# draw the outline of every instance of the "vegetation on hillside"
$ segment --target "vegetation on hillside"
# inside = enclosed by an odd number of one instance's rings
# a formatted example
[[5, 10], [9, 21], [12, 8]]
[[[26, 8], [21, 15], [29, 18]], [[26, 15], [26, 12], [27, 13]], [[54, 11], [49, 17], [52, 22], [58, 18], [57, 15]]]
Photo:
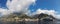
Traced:
[[21, 15], [13, 14], [9, 15], [6, 17], [5, 15], [5, 18], [13, 18], [17, 17], [21, 19], [26, 18], [35, 19], [39, 18], [40, 19], [45, 17], [49, 17], [47, 16], [54, 18], [52, 15], [45, 14], [41, 13], [42, 14], [38, 14], [34, 15], [31, 17], [25, 14], [19, 14]]

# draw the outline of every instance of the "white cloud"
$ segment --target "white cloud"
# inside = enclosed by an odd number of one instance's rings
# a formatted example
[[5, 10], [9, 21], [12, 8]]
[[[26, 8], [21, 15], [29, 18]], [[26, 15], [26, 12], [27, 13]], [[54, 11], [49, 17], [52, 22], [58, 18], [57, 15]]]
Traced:
[[51, 15], [55, 15], [55, 13], [58, 13], [54, 10], [47, 10], [37, 9], [36, 11], [32, 13], [32, 15], [44, 13], [45, 14]]
[[59, 19], [60, 19], [60, 14], [57, 14], [57, 11], [53, 10], [47, 10], [37, 9], [36, 12], [31, 13], [31, 15], [41, 14], [42, 13], [46, 14], [51, 15], [56, 18]]
[[28, 8], [31, 3], [33, 3], [33, 0], [12, 0], [12, 2], [9, 2], [8, 0], [7, 5], [9, 9], [9, 10], [16, 11], [24, 10], [24, 9]]
[[60, 14], [56, 15], [55, 14], [55, 18], [60, 19]]
[[45, 10], [37, 9], [36, 14], [45, 13], [46, 14], [53, 15], [57, 12], [54, 10]]
[[4, 9], [0, 8], [0, 13], [1, 15], [5, 15], [15, 12], [23, 12], [23, 13], [27, 11], [29, 6], [36, 1], [34, 0], [11, 0], [13, 1], [7, 0], [7, 3], [6, 4], [8, 9]]

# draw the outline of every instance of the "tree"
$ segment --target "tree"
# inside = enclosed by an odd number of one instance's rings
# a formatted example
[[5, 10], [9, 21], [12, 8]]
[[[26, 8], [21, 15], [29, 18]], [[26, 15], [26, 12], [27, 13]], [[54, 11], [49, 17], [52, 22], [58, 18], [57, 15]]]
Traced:
[[27, 14], [23, 14], [19, 16], [21, 17], [19, 18], [30, 18], [32, 17], [25, 15]]

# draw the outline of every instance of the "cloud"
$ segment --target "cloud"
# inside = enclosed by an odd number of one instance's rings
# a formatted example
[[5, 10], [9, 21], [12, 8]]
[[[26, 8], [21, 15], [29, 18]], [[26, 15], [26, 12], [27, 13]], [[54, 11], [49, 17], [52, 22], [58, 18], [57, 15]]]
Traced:
[[[40, 9], [37, 9], [34, 13], [33, 11], [32, 15], [44, 13], [44, 14], [53, 15], [58, 12], [54, 11], [56, 10], [43, 10], [39, 8]], [[31, 11], [28, 12], [31, 13]]]
[[56, 18], [59, 19], [60, 19], [60, 14], [57, 14], [58, 12], [54, 10], [47, 10], [37, 9], [36, 12], [31, 13], [31, 15], [41, 14], [42, 13], [46, 14], [51, 15]]
[[36, 14], [45, 13], [46, 14], [53, 15], [57, 12], [54, 10], [47, 10], [37, 9]]
[[55, 18], [60, 19], [60, 14], [56, 15], [55, 14]]
[[6, 5], [8, 9], [4, 9], [0, 8], [0, 14], [2, 15], [6, 15], [16, 12], [21, 12], [25, 13], [28, 9], [28, 8], [31, 4], [35, 2], [35, 0], [11, 0], [13, 1], [8, 0], [7, 1]]
[[11, 11], [16, 12], [14, 11], [19, 11], [23, 10], [28, 9], [29, 5], [33, 3], [33, 0], [12, 0], [12, 2], [11, 2], [8, 0], [7, 5], [7, 6], [9, 9]]

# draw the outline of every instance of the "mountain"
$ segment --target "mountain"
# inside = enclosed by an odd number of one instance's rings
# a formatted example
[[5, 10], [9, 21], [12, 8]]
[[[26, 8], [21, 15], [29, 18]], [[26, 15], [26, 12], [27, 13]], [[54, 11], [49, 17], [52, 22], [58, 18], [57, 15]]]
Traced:
[[[38, 22], [40, 24], [40, 23], [44, 23], [45, 22], [47, 23], [47, 20], [49, 23], [50, 21], [53, 22], [53, 21], [56, 22], [54, 21], [55, 19], [52, 15], [44, 14], [44, 13], [41, 13], [41, 14], [36, 14], [36, 15], [33, 15], [33, 17], [28, 16], [26, 14], [19, 14], [19, 13], [16, 14], [17, 13], [9, 15], [7, 17], [5, 16], [0, 18], [0, 22], [1, 22], [5, 24], [5, 23], [19, 23], [20, 24], [20, 23], [25, 23], [26, 20], [25, 19], [29, 19], [26, 23], [27, 23], [29, 20], [37, 20]], [[38, 17], [38, 20], [37, 20]], [[18, 14], [18, 15], [17, 15]]]
[[45, 14], [44, 13], [33, 15], [32, 17], [28, 16], [25, 14], [17, 13], [13, 13], [15, 14], [11, 14], [7, 16], [4, 16], [2, 17], [11, 18], [17, 17], [22, 18], [39, 18], [39, 19], [47, 17], [48, 19], [48, 17], [53, 19], [57, 19], [55, 18], [51, 15]]
[[34, 18], [42, 19], [43, 18], [47, 18], [45, 19], [49, 18], [50, 20], [50, 18], [55, 19], [57, 19], [51, 15], [46, 14], [42, 13], [40, 14], [38, 14], [34, 15]]

